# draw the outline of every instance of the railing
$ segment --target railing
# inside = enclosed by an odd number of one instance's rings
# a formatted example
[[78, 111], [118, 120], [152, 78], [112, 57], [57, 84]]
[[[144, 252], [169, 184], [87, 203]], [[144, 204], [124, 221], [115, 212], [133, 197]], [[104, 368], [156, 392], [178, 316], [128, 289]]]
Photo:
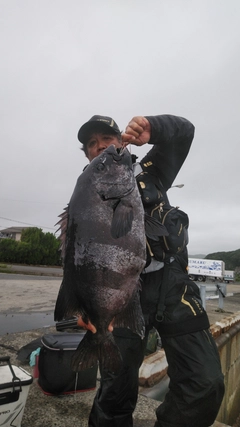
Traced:
[[226, 283], [218, 283], [214, 285], [209, 285], [201, 284], [200, 287], [200, 294], [202, 302], [202, 304], [205, 310], [206, 310], [206, 299], [209, 299], [212, 295], [217, 296], [219, 299], [219, 309], [223, 310], [224, 302], [224, 298], [226, 297], [227, 293], [227, 288]]

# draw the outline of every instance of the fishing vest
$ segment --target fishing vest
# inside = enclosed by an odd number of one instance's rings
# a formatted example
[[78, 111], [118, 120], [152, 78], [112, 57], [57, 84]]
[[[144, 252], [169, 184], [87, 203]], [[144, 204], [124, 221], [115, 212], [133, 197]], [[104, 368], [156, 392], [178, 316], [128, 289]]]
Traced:
[[177, 207], [174, 207], [170, 205], [166, 192], [160, 180], [157, 175], [157, 171], [152, 162], [148, 162], [145, 164], [133, 163], [134, 173], [145, 211], [160, 222], [165, 226], [169, 234], [168, 236], [163, 236], [156, 240], [147, 238], [147, 263], [145, 269], [153, 267], [155, 270], [144, 271], [146, 272], [158, 270], [163, 267], [162, 262], [173, 255], [182, 253], [185, 249], [188, 243], [188, 230], [189, 222], [188, 215]]

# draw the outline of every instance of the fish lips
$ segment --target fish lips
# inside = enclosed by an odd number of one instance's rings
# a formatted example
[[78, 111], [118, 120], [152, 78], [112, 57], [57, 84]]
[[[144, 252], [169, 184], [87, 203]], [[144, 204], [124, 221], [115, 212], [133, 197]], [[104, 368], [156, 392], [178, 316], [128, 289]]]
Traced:
[[133, 191], [136, 185], [136, 183], [133, 172], [131, 155], [127, 149], [125, 148], [116, 149], [114, 145], [111, 145], [98, 156], [94, 161], [95, 162], [94, 167], [96, 174], [96, 190], [102, 200], [117, 199], [125, 197]]
[[113, 161], [119, 163], [124, 163], [126, 167], [128, 167], [132, 169], [133, 170], [132, 164], [132, 160], [131, 155], [129, 151], [126, 147], [124, 149], [123, 147], [117, 148], [113, 145], [111, 145], [108, 147], [91, 162], [95, 163], [97, 168], [101, 169], [100, 165], [105, 163], [110, 165]]

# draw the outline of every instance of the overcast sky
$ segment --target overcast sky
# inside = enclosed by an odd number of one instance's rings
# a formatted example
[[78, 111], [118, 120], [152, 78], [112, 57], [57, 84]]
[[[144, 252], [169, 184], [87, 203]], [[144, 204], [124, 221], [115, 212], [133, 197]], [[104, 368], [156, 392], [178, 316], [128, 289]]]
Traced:
[[[122, 131], [134, 115], [175, 114], [189, 119], [196, 127], [195, 138], [190, 152], [174, 184], [184, 184], [183, 189], [173, 188], [169, 191], [170, 202], [188, 213], [190, 218], [190, 233], [189, 254], [196, 254], [240, 249], [240, 140], [239, 133], [240, 111], [240, 0], [21, 0], [0, 0], [0, 79], [1, 119], [0, 132], [1, 143], [0, 168], [0, 230], [8, 227], [33, 225], [54, 233], [58, 215], [69, 201], [78, 176], [88, 162], [80, 148], [77, 136], [78, 128], [94, 114], [108, 115], [114, 118]], [[132, 151], [142, 157], [150, 147], [132, 147]]]

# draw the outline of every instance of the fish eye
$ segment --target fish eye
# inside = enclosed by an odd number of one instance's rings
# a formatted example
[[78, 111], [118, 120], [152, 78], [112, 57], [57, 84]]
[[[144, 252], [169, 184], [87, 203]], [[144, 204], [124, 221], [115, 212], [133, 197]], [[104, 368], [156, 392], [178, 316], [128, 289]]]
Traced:
[[103, 163], [99, 163], [97, 166], [97, 170], [101, 171], [105, 169], [105, 165]]

